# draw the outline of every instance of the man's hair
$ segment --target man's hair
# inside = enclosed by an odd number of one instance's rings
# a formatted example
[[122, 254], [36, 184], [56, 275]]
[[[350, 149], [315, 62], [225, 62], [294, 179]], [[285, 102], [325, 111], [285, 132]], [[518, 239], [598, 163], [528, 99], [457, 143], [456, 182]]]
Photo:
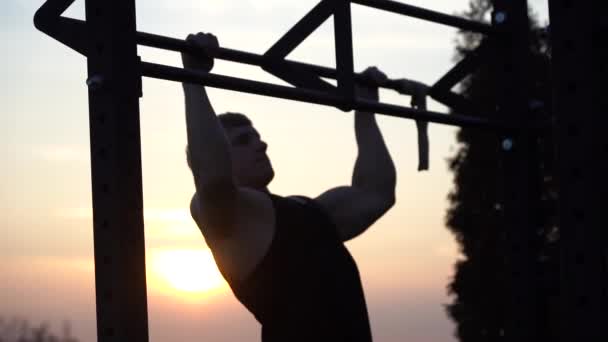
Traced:
[[[241, 113], [231, 112], [228, 112], [217, 115], [217, 117], [224, 130], [227, 131], [233, 128], [253, 125], [249, 118], [245, 115]], [[190, 169], [192, 169], [191, 158], [188, 144], [186, 146], [186, 152], [187, 162]]]

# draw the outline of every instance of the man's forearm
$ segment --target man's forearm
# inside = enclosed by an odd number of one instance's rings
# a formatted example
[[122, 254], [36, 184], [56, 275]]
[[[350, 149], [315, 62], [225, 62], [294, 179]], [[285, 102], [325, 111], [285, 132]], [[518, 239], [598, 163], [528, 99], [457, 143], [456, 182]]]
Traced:
[[358, 150], [358, 154], [354, 169], [352, 181], [352, 185], [364, 189], [375, 192], [383, 196], [394, 200], [396, 181], [396, 170], [373, 113], [356, 111], [355, 114], [355, 131]]
[[198, 192], [202, 188], [210, 184], [226, 184], [232, 182], [232, 166], [229, 145], [224, 131], [211, 105], [203, 86], [183, 83], [185, 99], [187, 133], [188, 145], [190, 156], [191, 165]]

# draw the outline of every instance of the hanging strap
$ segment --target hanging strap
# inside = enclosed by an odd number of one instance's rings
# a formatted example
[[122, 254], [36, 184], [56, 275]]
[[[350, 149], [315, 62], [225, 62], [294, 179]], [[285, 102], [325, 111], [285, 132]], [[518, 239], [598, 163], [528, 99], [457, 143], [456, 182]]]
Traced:
[[[428, 125], [428, 121], [416, 120], [417, 131], [418, 137], [418, 152], [419, 158], [418, 167], [418, 171], [429, 170], [429, 148]], [[426, 111], [427, 107], [426, 100], [426, 94], [422, 95], [417, 95], [422, 97], [420, 98], [415, 98], [416, 95], [412, 95], [412, 107], [417, 109]]]

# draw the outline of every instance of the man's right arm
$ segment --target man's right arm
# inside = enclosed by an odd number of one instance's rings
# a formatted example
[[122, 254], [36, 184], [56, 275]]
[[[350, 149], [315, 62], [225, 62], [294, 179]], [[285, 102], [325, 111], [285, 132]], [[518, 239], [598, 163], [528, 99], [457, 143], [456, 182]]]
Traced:
[[[183, 83], [187, 131], [188, 151], [197, 194], [193, 199], [198, 201], [197, 205], [190, 208], [198, 208], [199, 212], [191, 214], [198, 216], [197, 223], [202, 223], [205, 227], [206, 232], [217, 237], [225, 237], [230, 234], [233, 226], [232, 219], [236, 200], [237, 192], [232, 175], [232, 166], [229, 143], [222, 127], [212, 107], [204, 87], [196, 84]], [[217, 40], [213, 35], [200, 33], [196, 35], [189, 35], [187, 41], [202, 48], [212, 49], [218, 46]], [[195, 57], [186, 54], [182, 54], [183, 63], [185, 68], [208, 72], [210, 68], [209, 63]]]

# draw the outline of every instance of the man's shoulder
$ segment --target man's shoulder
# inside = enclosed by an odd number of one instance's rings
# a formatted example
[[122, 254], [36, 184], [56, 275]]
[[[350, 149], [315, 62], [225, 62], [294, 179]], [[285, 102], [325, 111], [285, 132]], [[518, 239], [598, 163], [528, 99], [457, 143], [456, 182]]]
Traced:
[[234, 222], [238, 225], [248, 222], [260, 220], [267, 221], [267, 217], [275, 212], [272, 203], [272, 195], [252, 189], [243, 187], [237, 189], [234, 200], [224, 205], [234, 206], [228, 210], [223, 210], [217, 207], [222, 205], [209, 199], [202, 199], [197, 192], [193, 193], [190, 203], [190, 209], [191, 215], [199, 227], [205, 223], [209, 223], [205, 217], [211, 215], [217, 215], [223, 213], [229, 213], [234, 216]]

